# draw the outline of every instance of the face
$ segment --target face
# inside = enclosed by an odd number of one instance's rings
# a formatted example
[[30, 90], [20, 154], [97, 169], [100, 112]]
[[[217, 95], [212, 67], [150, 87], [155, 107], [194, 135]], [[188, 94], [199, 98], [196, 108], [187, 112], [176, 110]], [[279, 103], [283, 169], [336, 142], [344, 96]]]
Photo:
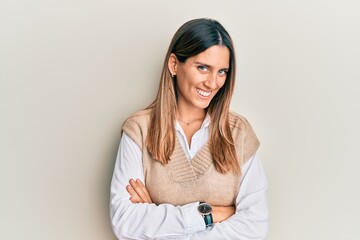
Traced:
[[178, 98], [178, 107], [189, 109], [204, 109], [208, 107], [212, 99], [224, 84], [227, 77], [229, 66], [230, 53], [227, 47], [215, 45], [200, 53], [199, 54], [189, 58], [183, 63], [179, 62], [174, 54], [171, 55], [169, 62], [169, 69], [171, 73], [176, 75], [177, 80]]

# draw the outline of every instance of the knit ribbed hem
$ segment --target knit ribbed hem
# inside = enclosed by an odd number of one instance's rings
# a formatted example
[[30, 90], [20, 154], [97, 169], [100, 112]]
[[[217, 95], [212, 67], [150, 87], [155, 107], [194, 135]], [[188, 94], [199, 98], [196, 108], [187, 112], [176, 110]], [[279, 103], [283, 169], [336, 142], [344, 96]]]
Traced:
[[176, 137], [176, 142], [174, 150], [170, 158], [171, 159], [169, 163], [171, 170], [171, 174], [174, 181], [179, 183], [184, 182], [196, 180], [201, 178], [213, 163], [211, 162], [213, 161], [211, 155], [210, 156], [209, 142], [205, 143], [205, 144], [199, 151], [191, 161], [187, 160], [184, 152], [180, 144], [178, 139]]

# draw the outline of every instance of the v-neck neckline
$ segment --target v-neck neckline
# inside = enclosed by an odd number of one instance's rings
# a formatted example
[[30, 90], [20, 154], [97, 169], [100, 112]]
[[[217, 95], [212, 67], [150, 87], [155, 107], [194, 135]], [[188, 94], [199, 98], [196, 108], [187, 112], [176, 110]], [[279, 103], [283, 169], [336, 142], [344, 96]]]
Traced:
[[[211, 124], [210, 116], [211, 115], [207, 114], [199, 129], [195, 132], [191, 138], [191, 144], [188, 143], [184, 130], [178, 121], [176, 121], [176, 125], [177, 137], [182, 137], [181, 146], [187, 149], [183, 149], [185, 155], [189, 161], [192, 161], [193, 158], [195, 158], [196, 155], [208, 141], [204, 144], [199, 148], [197, 146], [197, 149], [195, 155], [194, 155], [192, 150], [193, 146], [193, 144], [194, 136], [199, 134], [201, 132], [206, 131], [203, 129], [208, 128], [209, 128], [210, 122]], [[208, 131], [209, 131], [209, 129], [205, 130]], [[177, 139], [178, 140], [180, 141], [181, 140]], [[190, 157], [192, 156], [194, 156], [194, 157]]]
[[213, 162], [212, 163], [212, 158], [210, 155], [210, 146], [208, 141], [204, 144], [191, 160], [188, 160], [184, 151], [177, 137], [176, 137], [174, 150], [170, 158], [169, 165], [171, 172], [172, 176], [176, 182], [183, 182], [195, 180], [201, 178], [209, 168]]

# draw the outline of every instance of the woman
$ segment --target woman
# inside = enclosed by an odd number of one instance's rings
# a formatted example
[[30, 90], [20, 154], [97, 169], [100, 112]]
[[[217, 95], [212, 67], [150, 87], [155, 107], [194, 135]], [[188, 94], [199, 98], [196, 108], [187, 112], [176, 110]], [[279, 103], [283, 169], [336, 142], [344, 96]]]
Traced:
[[111, 185], [111, 220], [114, 233], [120, 239], [265, 239], [267, 234], [267, 210], [266, 193], [267, 185], [261, 163], [256, 154], [259, 144], [257, 138], [247, 120], [242, 116], [229, 112], [230, 101], [233, 94], [236, 68], [234, 48], [230, 36], [219, 22], [209, 19], [196, 19], [183, 24], [175, 34], [170, 44], [165, 60], [158, 92], [156, 99], [149, 107], [136, 113], [125, 121]]

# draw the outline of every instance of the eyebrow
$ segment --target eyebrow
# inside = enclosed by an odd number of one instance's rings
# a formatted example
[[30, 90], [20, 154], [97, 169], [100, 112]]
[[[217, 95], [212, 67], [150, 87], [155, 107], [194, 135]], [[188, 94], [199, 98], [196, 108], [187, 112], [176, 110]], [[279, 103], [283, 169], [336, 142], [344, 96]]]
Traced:
[[[201, 62], [194, 62], [194, 64], [196, 64], [208, 67], [213, 68], [212, 66]], [[221, 70], [229, 70], [229, 67], [224, 67], [226, 68], [221, 68]]]

